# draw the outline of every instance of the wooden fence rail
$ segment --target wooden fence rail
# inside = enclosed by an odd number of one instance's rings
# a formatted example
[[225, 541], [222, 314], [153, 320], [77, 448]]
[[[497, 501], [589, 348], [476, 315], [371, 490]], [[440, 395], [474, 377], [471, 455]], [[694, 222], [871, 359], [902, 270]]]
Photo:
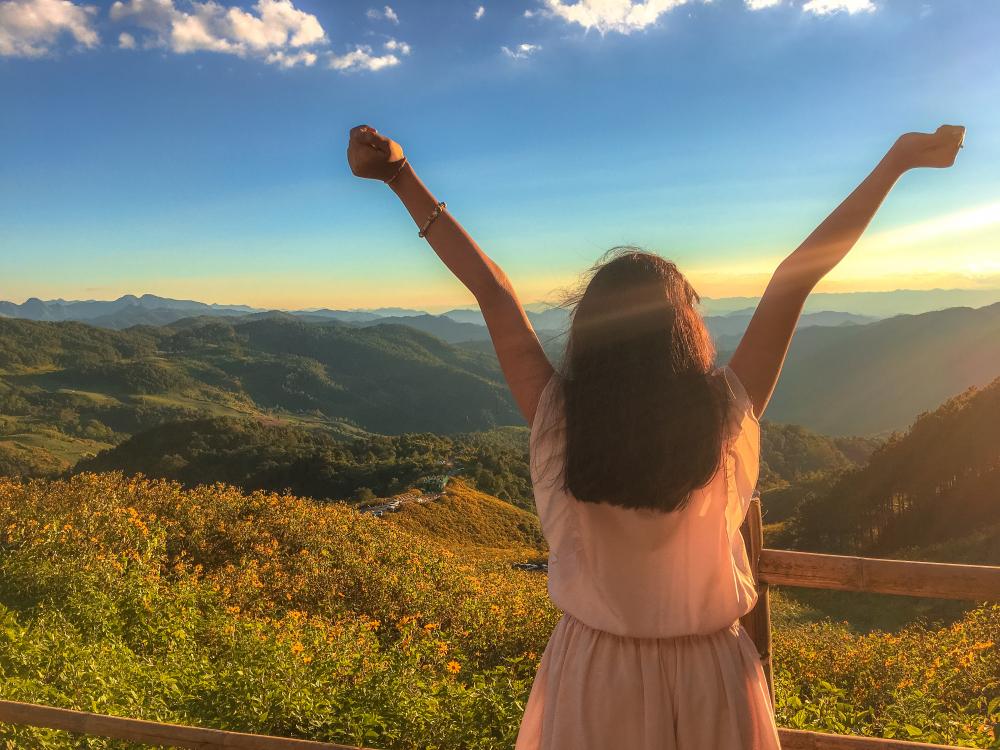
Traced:
[[0, 722], [5, 723], [59, 730], [107, 738], [133, 741], [155, 746], [201, 750], [360, 750], [345, 746], [304, 740], [255, 735], [116, 717], [8, 701], [0, 701]]
[[[0, 701], [0, 723], [24, 725], [143, 743], [155, 746], [201, 750], [363, 750], [367, 749], [296, 739], [290, 739], [160, 723], [8, 701]], [[889, 740], [833, 735], [793, 730], [779, 729], [782, 750], [952, 750], [944, 746]]]
[[924, 743], [840, 735], [785, 729], [779, 729], [779, 737], [782, 750], [955, 750], [955, 747]]
[[[975, 601], [1000, 601], [1000, 568], [851, 557], [763, 549], [763, 535], [759, 500], [755, 498], [741, 529], [757, 581], [758, 604], [741, 622], [757, 646], [774, 702], [769, 599], [769, 585], [781, 585]], [[166, 724], [0, 700], [0, 723], [25, 725], [143, 743], [154, 746], [211, 750], [364, 750], [333, 744]], [[942, 745], [778, 729], [782, 750], [951, 750]]]
[[762, 550], [759, 559], [759, 578], [768, 584], [937, 598], [979, 601], [1000, 601], [1000, 568], [996, 567], [878, 559], [773, 550]]

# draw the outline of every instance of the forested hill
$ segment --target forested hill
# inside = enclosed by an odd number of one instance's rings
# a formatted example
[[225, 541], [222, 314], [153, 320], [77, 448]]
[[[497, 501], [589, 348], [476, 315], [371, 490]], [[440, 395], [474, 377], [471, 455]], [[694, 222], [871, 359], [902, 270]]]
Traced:
[[[957, 308], [917, 315], [904, 315], [864, 325], [837, 327], [811, 327], [796, 331], [775, 392], [767, 408], [767, 418], [783, 423], [797, 423], [826, 435], [867, 435], [906, 429], [919, 413], [932, 409], [971, 386], [985, 386], [1000, 374], [1000, 303], [979, 309]], [[728, 361], [730, 353], [721, 353], [720, 361]]]
[[920, 547], [971, 535], [988, 525], [1000, 523], [1000, 378], [981, 390], [972, 389], [944, 403], [938, 409], [920, 416], [906, 435], [896, 435], [873, 453], [865, 467], [842, 475], [828, 494], [810, 499], [799, 508], [797, 545], [802, 548], [836, 551], [851, 550], [880, 555], [891, 554], [909, 547]]
[[[321, 500], [363, 500], [373, 495], [386, 498], [420, 486], [423, 477], [449, 475], [463, 478], [466, 484], [524, 509], [534, 509], [525, 441], [505, 430], [444, 437], [428, 434], [362, 437], [352, 441], [338, 441], [325, 434], [282, 424], [266, 424], [258, 419], [217, 417], [165, 423], [139, 434], [117, 446], [78, 462], [73, 472], [114, 472], [177, 481], [188, 487], [222, 482], [247, 490], [284, 491]], [[527, 428], [509, 428], [517, 433], [528, 433]]]
[[452, 346], [426, 333], [396, 324], [362, 328], [343, 323], [313, 324], [278, 317], [235, 323], [213, 318], [180, 321], [167, 327], [138, 326], [119, 332], [74, 322], [40, 322], [0, 318], [0, 413], [5, 437], [23, 436], [22, 445], [51, 449], [72, 464], [72, 450], [61, 438], [93, 441], [91, 453], [165, 421], [202, 416], [270, 415], [295, 424], [323, 428], [341, 434], [427, 432], [447, 434], [523, 424], [494, 357]]

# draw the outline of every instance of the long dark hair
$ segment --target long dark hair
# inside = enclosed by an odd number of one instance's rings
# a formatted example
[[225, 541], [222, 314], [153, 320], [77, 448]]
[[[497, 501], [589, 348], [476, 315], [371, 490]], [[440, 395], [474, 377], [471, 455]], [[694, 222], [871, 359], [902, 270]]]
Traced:
[[669, 511], [683, 507], [693, 491], [706, 485], [720, 468], [728, 414], [728, 386], [723, 378], [713, 375], [714, 348], [697, 308], [700, 298], [674, 264], [654, 254], [632, 247], [613, 248], [594, 268], [584, 292], [578, 296], [571, 323], [565, 361], [562, 399], [565, 413], [565, 488], [581, 501]]

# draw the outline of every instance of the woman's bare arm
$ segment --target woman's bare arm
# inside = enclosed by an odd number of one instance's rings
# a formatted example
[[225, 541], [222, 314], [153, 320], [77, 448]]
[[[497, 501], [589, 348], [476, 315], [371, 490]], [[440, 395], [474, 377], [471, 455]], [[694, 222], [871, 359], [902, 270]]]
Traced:
[[[450, 270], [475, 296], [486, 321], [502, 370], [517, 404], [528, 424], [532, 424], [541, 394], [554, 371], [509, 280], [503, 270], [487, 256], [446, 210], [434, 220], [425, 235], [432, 248]], [[417, 226], [422, 228], [439, 203], [422, 183], [409, 163], [405, 161], [398, 145], [369, 128], [362, 126], [352, 130], [348, 155], [352, 170], [357, 176], [386, 180], [407, 209]]]
[[896, 182], [904, 172], [917, 167], [947, 167], [953, 165], [964, 136], [964, 127], [942, 126], [934, 134], [910, 133], [900, 137], [879, 164], [858, 188], [819, 225], [799, 247], [780, 264], [769, 283], [742, 339], [730, 362], [730, 366], [746, 389], [758, 418], [762, 415], [772, 393], [805, 301], [817, 283], [839, 263], [855, 245]]

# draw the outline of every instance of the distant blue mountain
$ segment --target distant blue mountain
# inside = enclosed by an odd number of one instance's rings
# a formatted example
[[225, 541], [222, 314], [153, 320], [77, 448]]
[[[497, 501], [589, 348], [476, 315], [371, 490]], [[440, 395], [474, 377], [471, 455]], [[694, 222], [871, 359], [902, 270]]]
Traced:
[[[130, 325], [136, 324], [149, 311], [175, 311], [183, 314], [172, 319], [197, 315], [241, 315], [263, 310], [243, 305], [230, 305], [209, 304], [187, 300], [176, 300], [147, 294], [140, 297], [128, 294], [114, 301], [100, 301], [96, 300], [76, 301], [57, 300], [43, 301], [37, 298], [31, 298], [20, 304], [0, 300], [0, 314], [7, 317], [43, 321], [82, 321], [89, 322], [100, 320], [125, 322], [135, 319]], [[159, 312], [156, 319], [170, 318], [170, 314]], [[96, 322], [93, 324], [107, 327], [126, 327]]]

